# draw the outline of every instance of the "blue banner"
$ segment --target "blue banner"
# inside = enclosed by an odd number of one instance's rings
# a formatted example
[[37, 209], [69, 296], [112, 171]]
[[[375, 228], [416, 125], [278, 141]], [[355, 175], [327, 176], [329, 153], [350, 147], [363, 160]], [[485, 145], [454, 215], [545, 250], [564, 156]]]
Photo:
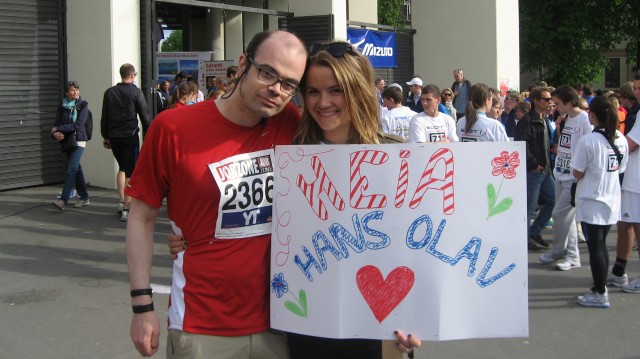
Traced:
[[347, 40], [353, 45], [364, 55], [369, 59], [374, 68], [385, 68], [397, 66], [396, 57], [396, 34], [392, 32], [382, 32], [364, 29], [347, 28]]

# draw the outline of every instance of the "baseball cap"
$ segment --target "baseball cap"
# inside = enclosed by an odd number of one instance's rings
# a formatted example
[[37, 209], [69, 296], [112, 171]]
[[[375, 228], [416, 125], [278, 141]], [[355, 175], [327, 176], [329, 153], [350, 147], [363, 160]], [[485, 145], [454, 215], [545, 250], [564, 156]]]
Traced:
[[422, 86], [423, 84], [422, 80], [421, 79], [416, 77], [417, 78], [412, 78], [411, 81], [405, 83], [408, 85], [415, 85]]

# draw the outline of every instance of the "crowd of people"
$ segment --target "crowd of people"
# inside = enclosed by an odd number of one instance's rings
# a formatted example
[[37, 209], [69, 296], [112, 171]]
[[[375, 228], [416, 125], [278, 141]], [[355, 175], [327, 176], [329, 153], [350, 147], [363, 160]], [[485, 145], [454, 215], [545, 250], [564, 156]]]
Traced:
[[[221, 207], [228, 195], [208, 173], [210, 165], [234, 156], [258, 153], [279, 144], [362, 144], [501, 141], [519, 140], [526, 143], [528, 250], [550, 249], [540, 255], [540, 262], [565, 270], [580, 267], [579, 236], [585, 236], [595, 286], [576, 302], [590, 307], [609, 307], [607, 285], [621, 287], [625, 292], [640, 293], [640, 278], [629, 281], [626, 268], [640, 224], [640, 127], [635, 126], [640, 97], [640, 72], [617, 92], [593, 95], [590, 86], [560, 86], [556, 89], [540, 82], [522, 94], [510, 90], [504, 95], [482, 83], [471, 84], [461, 69], [453, 69], [454, 84], [442, 89], [416, 75], [403, 86], [374, 78], [370, 62], [348, 42], [337, 41], [306, 46], [294, 35], [279, 30], [257, 33], [226, 78], [212, 79], [204, 96], [193, 79], [179, 72], [171, 85], [167, 80], [158, 84], [157, 106], [161, 109], [152, 126], [142, 92], [133, 83], [137, 74], [131, 64], [124, 64], [120, 70], [122, 82], [104, 92], [101, 127], [104, 147], [111, 149], [119, 167], [117, 179], [121, 219], [127, 223], [127, 251], [133, 311], [131, 337], [140, 355], [151, 356], [158, 350], [159, 322], [153, 305], [150, 281], [154, 223], [165, 198], [174, 233], [168, 242], [175, 259], [169, 312], [167, 358], [248, 358], [248, 352], [260, 353], [259, 358], [349, 358], [353, 357], [386, 358], [412, 352], [421, 340], [397, 330], [395, 341], [328, 339], [269, 330], [269, 255], [270, 233], [243, 233], [239, 228], [235, 240], [219, 239]], [[61, 143], [70, 135], [78, 139], [76, 149], [65, 153], [69, 161], [62, 196], [53, 204], [63, 211], [74, 187], [80, 195], [76, 208], [90, 204], [79, 161], [88, 137], [82, 135], [88, 106], [79, 96], [79, 84], [69, 82], [51, 135]], [[607, 232], [614, 223], [618, 229], [616, 261], [610, 269], [606, 243]], [[552, 223], [554, 234], [551, 246], [541, 237], [542, 229]], [[138, 118], [142, 123], [145, 141], [140, 154]]]

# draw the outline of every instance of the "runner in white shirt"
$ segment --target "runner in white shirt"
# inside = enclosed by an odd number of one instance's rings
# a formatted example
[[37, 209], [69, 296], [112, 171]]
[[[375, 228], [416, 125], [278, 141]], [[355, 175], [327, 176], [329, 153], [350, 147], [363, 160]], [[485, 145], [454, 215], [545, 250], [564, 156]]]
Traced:
[[455, 122], [451, 116], [438, 112], [438, 105], [441, 99], [439, 88], [435, 85], [427, 85], [422, 89], [421, 100], [425, 112], [419, 113], [412, 118], [410, 122], [410, 128], [409, 141], [415, 143], [438, 142], [459, 142], [456, 132], [456, 126]]
[[472, 106], [467, 106], [465, 116], [459, 119], [457, 125], [457, 133], [461, 142], [475, 142], [498, 141], [509, 141], [503, 125], [498, 121], [487, 117], [486, 112], [492, 105], [493, 98], [492, 93], [488, 86], [482, 83], [478, 83], [473, 85], [469, 91], [469, 104]]
[[[627, 141], [621, 133], [616, 130], [618, 122], [617, 110], [603, 96], [593, 98], [589, 106], [589, 119], [595, 128], [594, 132], [583, 136], [578, 142], [571, 161], [571, 166], [574, 176], [578, 181], [576, 193], [576, 218], [581, 222], [588, 246], [590, 263], [594, 286], [589, 293], [578, 297], [577, 301], [580, 305], [603, 308], [609, 307], [608, 293], [606, 285], [606, 280], [609, 262], [606, 244], [606, 238], [612, 224], [616, 223], [620, 218], [620, 194], [619, 173], [624, 172], [625, 167], [628, 160], [628, 150]], [[612, 141], [622, 155], [621, 159], [615, 151]]]
[[409, 125], [411, 118], [418, 114], [409, 108], [402, 105], [403, 94], [401, 88], [400, 89], [394, 86], [386, 89], [382, 92], [382, 101], [384, 106], [387, 110], [382, 113], [381, 119], [383, 132], [396, 135], [402, 137], [405, 141], [409, 141]]
[[554, 236], [551, 250], [539, 256], [540, 263], [550, 264], [562, 258], [565, 260], [557, 264], [558, 270], [567, 270], [580, 267], [580, 260], [578, 244], [578, 231], [575, 218], [575, 208], [570, 204], [571, 194], [571, 187], [576, 181], [571, 171], [570, 162], [578, 141], [581, 137], [592, 132], [593, 128], [589, 120], [588, 114], [580, 109], [580, 97], [576, 90], [570, 86], [562, 85], [551, 94], [557, 110], [566, 120], [560, 123], [558, 128], [560, 132], [557, 148], [557, 152], [553, 171], [555, 178], [555, 204], [552, 214], [554, 225]]
[[[616, 286], [621, 286], [623, 291], [630, 293], [640, 293], [640, 276], [632, 281], [628, 282], [627, 275], [625, 269], [626, 264], [631, 255], [634, 237], [637, 239], [640, 235], [640, 152], [638, 149], [640, 142], [640, 125], [638, 125], [640, 118], [640, 112], [636, 118], [636, 122], [626, 137], [630, 151], [627, 168], [624, 175], [624, 179], [622, 183], [622, 192], [621, 217], [617, 227], [618, 232], [617, 253], [616, 261], [612, 268], [612, 272], [607, 281]], [[640, 70], [634, 75], [634, 79], [632, 87], [634, 95], [640, 102]], [[638, 252], [640, 257], [640, 248]]]

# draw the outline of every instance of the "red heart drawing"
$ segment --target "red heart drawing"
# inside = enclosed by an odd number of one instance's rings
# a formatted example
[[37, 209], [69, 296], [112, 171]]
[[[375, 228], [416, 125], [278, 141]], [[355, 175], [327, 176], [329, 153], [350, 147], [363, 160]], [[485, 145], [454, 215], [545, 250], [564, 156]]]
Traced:
[[356, 278], [357, 285], [362, 295], [372, 311], [377, 320], [381, 323], [400, 303], [406, 296], [413, 286], [415, 278], [412, 270], [403, 266], [398, 267], [391, 271], [385, 280], [378, 268], [372, 265], [367, 265], [358, 270]]

